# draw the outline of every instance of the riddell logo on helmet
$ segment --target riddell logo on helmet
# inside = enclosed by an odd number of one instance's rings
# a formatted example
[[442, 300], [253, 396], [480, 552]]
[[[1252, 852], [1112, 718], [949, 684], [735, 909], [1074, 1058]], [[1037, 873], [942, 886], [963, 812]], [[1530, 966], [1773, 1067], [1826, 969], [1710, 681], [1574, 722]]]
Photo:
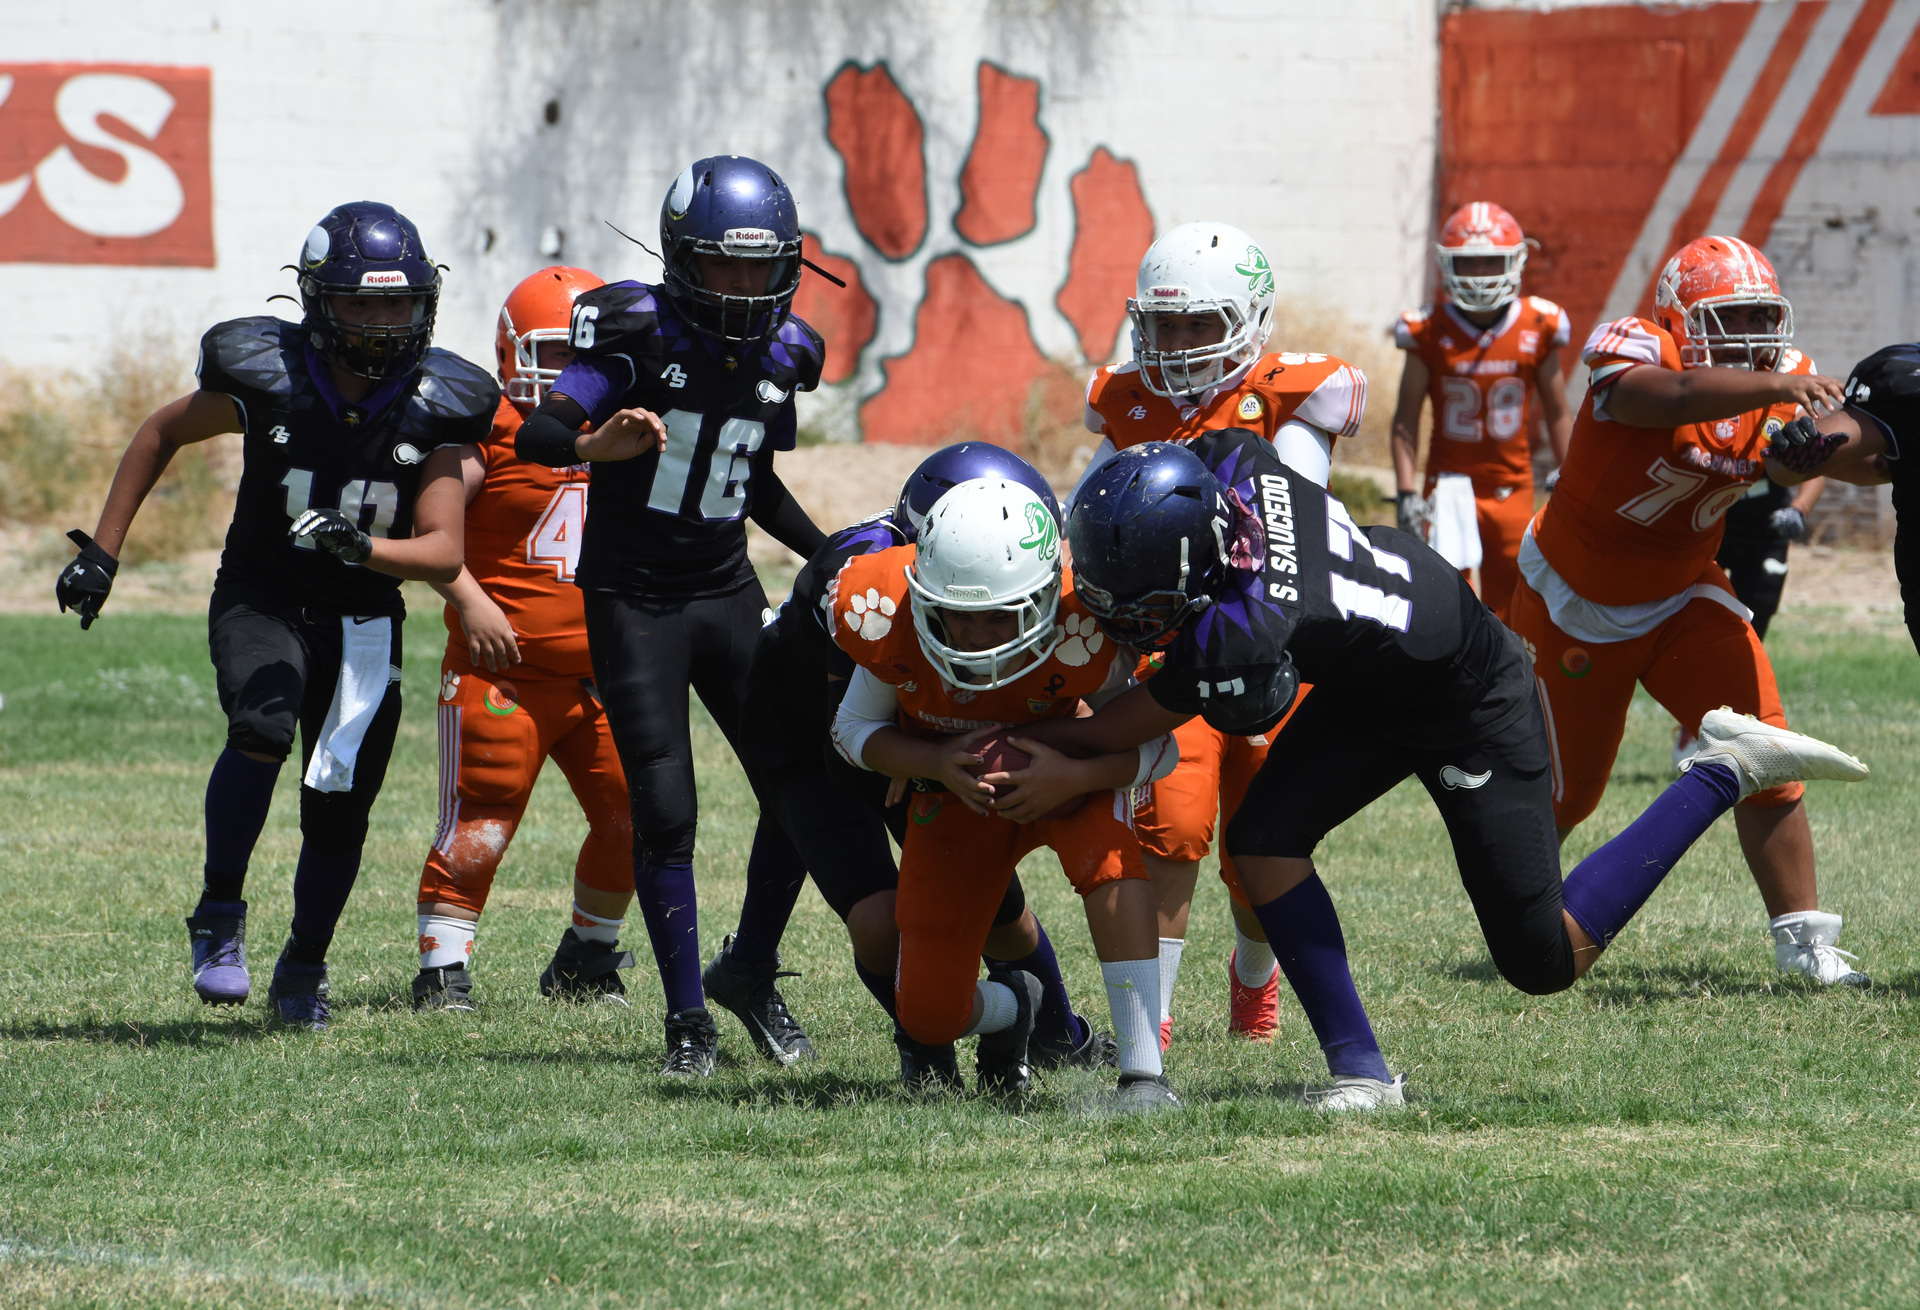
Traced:
[[769, 229], [757, 228], [736, 228], [724, 230], [722, 241], [722, 247], [730, 253], [735, 249], [766, 250], [778, 245], [776, 234]]
[[401, 287], [407, 285], [407, 279], [405, 273], [399, 270], [389, 270], [381, 271], [369, 270], [364, 273], [360, 283], [361, 287]]
[[1172, 285], [1150, 287], [1147, 293], [1149, 298], [1156, 301], [1167, 300], [1174, 300], [1183, 301], [1191, 297], [1190, 289], [1184, 286]]

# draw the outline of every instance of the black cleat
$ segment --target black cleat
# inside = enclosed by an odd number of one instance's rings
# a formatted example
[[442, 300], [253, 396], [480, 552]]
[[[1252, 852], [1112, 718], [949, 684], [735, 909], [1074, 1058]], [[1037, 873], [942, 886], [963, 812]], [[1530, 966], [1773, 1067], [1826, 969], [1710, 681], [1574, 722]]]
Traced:
[[268, 993], [268, 1001], [284, 1024], [317, 1032], [326, 1032], [330, 1022], [330, 988], [327, 966], [304, 964], [290, 959], [285, 947], [276, 963]]
[[455, 965], [421, 969], [412, 982], [412, 1005], [415, 1010], [442, 1010], [458, 1012], [470, 1012], [476, 1009], [471, 996], [473, 983], [472, 976], [464, 965]]
[[754, 969], [738, 964], [731, 951], [736, 937], [730, 934], [701, 977], [706, 999], [738, 1017], [762, 1055], [784, 1066], [816, 1056], [811, 1041], [788, 1009], [775, 981], [780, 978], [800, 976], [793, 972], [779, 970], [777, 957], [772, 968]]
[[616, 944], [582, 940], [570, 925], [563, 934], [552, 959], [539, 978], [541, 995], [553, 998], [585, 1001], [606, 999], [625, 1006], [624, 986], [618, 975], [618, 970], [633, 967], [635, 962], [632, 952], [620, 950]]
[[1065, 1068], [1099, 1069], [1119, 1067], [1117, 1042], [1110, 1033], [1095, 1030], [1088, 1020], [1076, 1014], [1072, 1017], [1086, 1035], [1079, 1045], [1049, 1044], [1036, 1037], [1030, 1044], [1030, 1059], [1033, 1069], [1044, 1071]]
[[1029, 1046], [1037, 1009], [1042, 995], [1042, 986], [1038, 979], [1026, 971], [994, 970], [989, 972], [989, 981], [1004, 984], [1012, 990], [1018, 1005], [1016, 1019], [1007, 1029], [980, 1035], [976, 1052], [977, 1090], [984, 1095], [1014, 1096], [1025, 1092], [1030, 1084]]
[[667, 1057], [659, 1073], [664, 1077], [702, 1079], [710, 1077], [716, 1068], [718, 1040], [717, 1030], [709, 1013], [704, 1007], [693, 1007], [669, 1014], [665, 1022]]
[[912, 1095], [939, 1095], [964, 1091], [964, 1084], [958, 1071], [955, 1050], [951, 1043], [936, 1046], [918, 1043], [896, 1024], [893, 1040], [899, 1052], [902, 1085]]
[[1164, 1074], [1158, 1076], [1141, 1073], [1121, 1074], [1112, 1112], [1121, 1116], [1147, 1115], [1182, 1108], [1182, 1103], [1173, 1091]]

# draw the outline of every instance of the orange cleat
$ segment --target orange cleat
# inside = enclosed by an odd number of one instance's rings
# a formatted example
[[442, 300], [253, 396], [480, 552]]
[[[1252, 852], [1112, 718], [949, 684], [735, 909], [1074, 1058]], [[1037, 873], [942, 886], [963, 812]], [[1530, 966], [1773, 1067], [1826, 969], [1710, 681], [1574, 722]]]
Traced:
[[1230, 988], [1230, 1032], [1255, 1042], [1271, 1042], [1278, 1025], [1278, 1005], [1279, 970], [1276, 964], [1272, 975], [1264, 985], [1258, 988], [1250, 987], [1242, 982], [1235, 968], [1236, 951], [1230, 958], [1229, 968]]

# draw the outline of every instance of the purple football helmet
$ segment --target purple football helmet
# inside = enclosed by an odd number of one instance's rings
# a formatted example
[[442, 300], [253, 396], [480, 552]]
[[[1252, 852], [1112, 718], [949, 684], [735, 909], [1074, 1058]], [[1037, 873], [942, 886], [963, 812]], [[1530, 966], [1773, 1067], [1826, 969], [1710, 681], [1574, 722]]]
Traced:
[[[359, 377], [382, 379], [403, 374], [416, 365], [430, 343], [442, 281], [440, 267], [434, 262], [415, 224], [386, 204], [364, 201], [340, 205], [323, 218], [308, 235], [296, 267], [306, 329], [314, 348]], [[341, 320], [334, 308], [333, 297], [413, 297], [410, 319], [398, 324], [357, 324]]]
[[[659, 222], [666, 292], [695, 327], [724, 341], [749, 342], [771, 338], [787, 317], [801, 275], [801, 236], [794, 199], [785, 183], [766, 165], [742, 156], [718, 156], [697, 160], [677, 177], [664, 200]], [[757, 295], [731, 295], [704, 288], [697, 259], [699, 254], [771, 261], [765, 292]]]
[[1057, 525], [1061, 516], [1055, 493], [1035, 467], [1013, 452], [984, 441], [970, 441], [942, 448], [925, 459], [907, 480], [896, 503], [892, 521], [910, 540], [916, 540], [920, 527], [939, 499], [952, 487], [966, 481], [983, 478], [996, 478], [1018, 483], [1034, 491], [1053, 514]]

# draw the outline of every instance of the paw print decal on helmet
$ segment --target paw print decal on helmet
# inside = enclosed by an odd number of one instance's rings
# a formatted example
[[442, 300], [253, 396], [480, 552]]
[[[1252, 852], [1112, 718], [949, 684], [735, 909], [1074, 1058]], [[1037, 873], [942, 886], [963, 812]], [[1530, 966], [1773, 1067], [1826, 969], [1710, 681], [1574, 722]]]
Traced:
[[849, 602], [849, 611], [844, 614], [845, 623], [865, 640], [878, 641], [890, 632], [897, 607], [893, 599], [880, 593], [874, 588], [869, 588], [865, 593], [854, 593]]
[[1071, 667], [1079, 667], [1088, 664], [1104, 645], [1107, 640], [1091, 615], [1069, 614], [1058, 630], [1060, 640], [1053, 653], [1054, 658]]

